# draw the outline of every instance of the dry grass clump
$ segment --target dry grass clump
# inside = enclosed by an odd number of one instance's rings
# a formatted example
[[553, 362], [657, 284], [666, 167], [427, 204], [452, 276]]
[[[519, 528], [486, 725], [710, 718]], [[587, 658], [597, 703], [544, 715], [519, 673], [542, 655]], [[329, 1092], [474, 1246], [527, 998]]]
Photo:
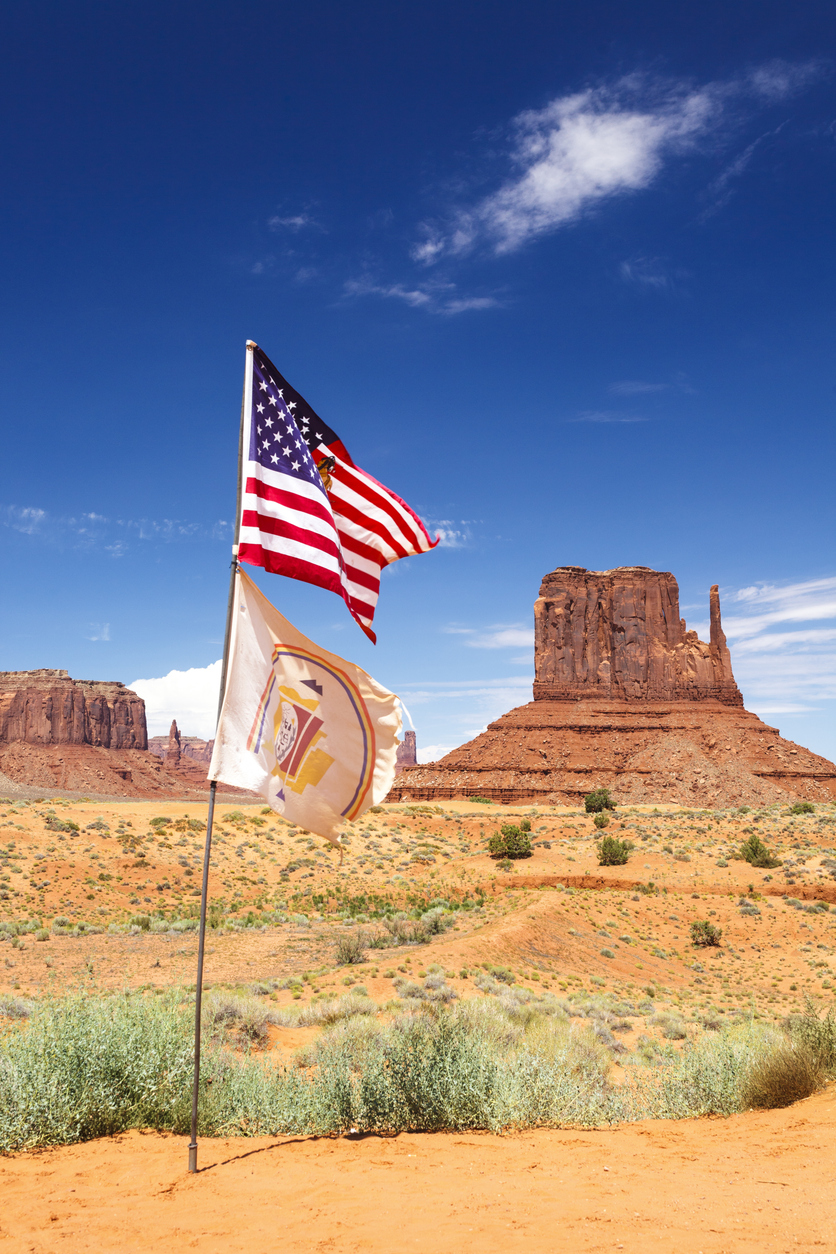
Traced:
[[805, 1044], [785, 1038], [776, 1042], [771, 1050], [762, 1052], [754, 1059], [741, 1088], [741, 1099], [744, 1107], [771, 1109], [785, 1107], [811, 1095], [821, 1087], [823, 1082], [823, 1073], [815, 1056]]

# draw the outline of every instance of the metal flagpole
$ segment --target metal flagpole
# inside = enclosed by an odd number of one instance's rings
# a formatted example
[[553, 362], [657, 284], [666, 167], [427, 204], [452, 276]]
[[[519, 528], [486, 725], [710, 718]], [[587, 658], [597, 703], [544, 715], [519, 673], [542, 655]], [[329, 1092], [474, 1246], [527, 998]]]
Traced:
[[[202, 998], [209, 871], [213, 823], [217, 786], [217, 781], [211, 780], [203, 865], [195, 1005], [194, 1068], [191, 1118], [191, 1137], [188, 1149], [188, 1173], [197, 1173], [197, 1137], [200, 1066]], [[224, 699], [229, 659], [229, 648], [234, 604], [235, 578], [238, 566], [238, 545], [241, 516], [243, 449], [247, 382], [252, 370], [251, 352], [256, 346], [254, 342], [247, 340], [244, 389], [242, 399], [238, 455], [238, 479], [235, 527], [221, 674], [216, 734]]]

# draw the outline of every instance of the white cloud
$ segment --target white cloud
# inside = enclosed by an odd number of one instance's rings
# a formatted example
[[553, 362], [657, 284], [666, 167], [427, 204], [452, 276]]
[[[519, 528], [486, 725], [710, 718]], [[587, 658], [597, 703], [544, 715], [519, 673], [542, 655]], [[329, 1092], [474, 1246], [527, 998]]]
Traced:
[[40, 531], [48, 516], [46, 512], [40, 508], [8, 506], [3, 509], [3, 518], [6, 526], [21, 533], [33, 535]]
[[634, 424], [648, 421], [647, 417], [623, 414], [616, 411], [600, 410], [602, 411], [582, 411], [577, 417], [564, 419], [565, 423], [607, 424]]
[[352, 297], [377, 296], [382, 298], [399, 300], [413, 308], [423, 308], [429, 312], [444, 316], [452, 316], [471, 311], [479, 311], [499, 307], [501, 302], [494, 296], [452, 296], [456, 284], [444, 282], [425, 283], [411, 288], [400, 284], [382, 284], [366, 278], [346, 281], [343, 289], [345, 296]]
[[[637, 257], [620, 263], [619, 274], [622, 280], [646, 288], [658, 290], [668, 289], [673, 286], [673, 277], [663, 262], [658, 258]], [[678, 272], [677, 277], [683, 277], [682, 273]]]
[[456, 745], [444, 744], [433, 744], [425, 746], [418, 746], [416, 751], [417, 757], [419, 763], [424, 763], [437, 761], [457, 747]]
[[137, 679], [128, 686], [145, 700], [149, 735], [167, 734], [172, 720], [176, 720], [181, 733], [211, 740], [215, 731], [221, 669], [221, 660], [202, 668], [193, 668], [185, 671], [175, 670], [160, 678]]
[[[444, 257], [464, 254], [481, 242], [498, 254], [513, 252], [533, 239], [576, 221], [611, 198], [636, 193], [649, 187], [660, 175], [668, 159], [683, 154], [721, 126], [732, 99], [748, 99], [750, 107], [773, 103], [798, 91], [819, 72], [815, 65], [791, 65], [775, 60], [737, 79], [695, 87], [691, 84], [654, 81], [639, 75], [628, 75], [611, 85], [591, 88], [554, 99], [544, 109], [521, 112], [512, 122], [513, 139], [508, 156], [516, 170], [499, 188], [473, 207], [459, 209], [445, 225], [423, 224], [423, 237], [411, 250], [412, 259], [423, 265], [434, 265]], [[636, 263], [626, 263], [636, 281], [661, 284], [664, 279]]]
[[110, 633], [110, 623], [92, 623], [88, 626], [92, 634], [85, 638], [93, 642], [109, 642], [111, 638]]
[[608, 389], [610, 393], [618, 395], [633, 395], [659, 393], [667, 389], [670, 385], [663, 383], [653, 383], [636, 380], [625, 380], [611, 384]]
[[[730, 645], [734, 673], [749, 708], [760, 714], [801, 714], [822, 710], [821, 703], [836, 699], [836, 577], [825, 577], [782, 585], [763, 583], [723, 592], [721, 599], [725, 607], [732, 605], [735, 611], [723, 615], [723, 626]], [[708, 631], [708, 623], [697, 628], [702, 633]]]
[[299, 214], [283, 216], [277, 215], [268, 219], [268, 227], [275, 232], [284, 229], [294, 232], [307, 228], [323, 229], [320, 223], [307, 213], [299, 213]]
[[520, 625], [509, 626], [499, 626], [465, 641], [468, 647], [489, 649], [516, 648], [527, 646], [533, 648], [534, 640], [534, 629]]

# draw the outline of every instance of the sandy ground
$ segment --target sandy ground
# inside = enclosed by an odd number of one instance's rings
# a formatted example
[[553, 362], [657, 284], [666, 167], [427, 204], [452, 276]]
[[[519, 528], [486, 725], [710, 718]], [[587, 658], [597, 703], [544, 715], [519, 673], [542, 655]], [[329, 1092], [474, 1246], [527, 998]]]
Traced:
[[[662, 806], [617, 810], [609, 831], [637, 842], [627, 866], [598, 868], [591, 818], [558, 808], [387, 807], [353, 826], [343, 867], [327, 847], [251, 805], [220, 805], [210, 884], [212, 900], [227, 919], [278, 908], [290, 917], [280, 925], [209, 932], [206, 983], [256, 993], [268, 1003], [298, 1006], [358, 984], [384, 1009], [397, 995], [396, 975], [417, 979], [440, 967], [459, 997], [482, 996], [473, 980], [483, 965], [505, 964], [531, 993], [604, 996], [681, 1016], [689, 1039], [743, 1014], [778, 1022], [810, 996], [819, 1007], [832, 1004], [836, 961], [836, 909], [804, 910], [801, 903], [836, 899], [836, 808], [821, 805], [812, 816], [792, 817], [785, 806], [725, 815]], [[606, 1250], [684, 1252], [786, 1251], [814, 1245], [836, 1250], [836, 1089], [787, 1110], [697, 1121], [627, 1125], [611, 1131], [540, 1131], [499, 1138], [483, 1134], [348, 1138], [202, 1141], [198, 1177], [186, 1174], [186, 1141], [150, 1132], [0, 1159], [0, 1252], [205, 1250], [378, 1251]], [[38, 918], [45, 930], [3, 940], [0, 950], [0, 996], [39, 998], [84, 986], [95, 990], [184, 988], [195, 981], [195, 933], [126, 931], [138, 914], [181, 918], [195, 911], [206, 807], [191, 802], [38, 802], [0, 801], [0, 921]], [[372, 934], [380, 929], [370, 903], [405, 904], [466, 898], [480, 903], [426, 945], [370, 950], [367, 961], [347, 969], [336, 965], [336, 943], [348, 902]], [[487, 854], [487, 840], [499, 823], [518, 820], [530, 816], [535, 854], [505, 874]], [[784, 861], [779, 868], [758, 871], [728, 855], [754, 829]], [[638, 1010], [615, 1031], [629, 1052], [662, 1030], [652, 1011]], [[314, 1038], [318, 1029], [276, 1028], [265, 1046], [287, 1057]], [[709, 918], [724, 930], [720, 948], [700, 951], [690, 941], [690, 922]], [[83, 921], [102, 930], [84, 935], [55, 934], [55, 917], [70, 927]]]
[[599, 1132], [542, 1130], [503, 1137], [481, 1134], [202, 1141], [199, 1174], [188, 1176], [186, 1139], [143, 1132], [0, 1160], [0, 1251], [32, 1254], [196, 1250], [211, 1254], [281, 1250], [440, 1254], [500, 1251], [623, 1251], [627, 1254], [715, 1254], [836, 1248], [836, 1152], [833, 1139], [836, 1088], [785, 1110], [741, 1115], [734, 1118], [636, 1124]]

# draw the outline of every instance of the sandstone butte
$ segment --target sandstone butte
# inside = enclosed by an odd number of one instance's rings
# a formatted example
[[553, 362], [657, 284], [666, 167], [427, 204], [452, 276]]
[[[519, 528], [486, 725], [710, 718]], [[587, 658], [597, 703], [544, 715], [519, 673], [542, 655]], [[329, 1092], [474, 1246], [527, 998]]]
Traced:
[[503, 715], [480, 735], [436, 762], [404, 769], [388, 797], [393, 801], [437, 801], [479, 796], [506, 803], [576, 804], [596, 786], [608, 786], [618, 803], [665, 803], [713, 807], [786, 801], [788, 797], [816, 801], [836, 798], [836, 765], [789, 741], [744, 708], [722, 627], [718, 586], [710, 588], [710, 642], [701, 641], [680, 616], [678, 584], [672, 574], [636, 566], [598, 572], [567, 565], [544, 576], [535, 608], [534, 700]]
[[181, 738], [175, 722], [171, 730], [161, 755], [149, 751], [144, 700], [120, 682], [73, 680], [65, 670], [46, 669], [30, 671], [0, 672], [0, 793], [29, 789], [130, 797], [199, 796], [207, 790], [206, 767], [212, 748], [196, 738]]

